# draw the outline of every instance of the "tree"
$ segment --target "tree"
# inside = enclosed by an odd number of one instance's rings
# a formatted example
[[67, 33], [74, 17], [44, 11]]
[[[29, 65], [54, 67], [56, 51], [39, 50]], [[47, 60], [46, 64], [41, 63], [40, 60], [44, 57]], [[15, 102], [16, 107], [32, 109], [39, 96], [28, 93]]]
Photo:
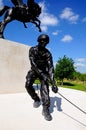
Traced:
[[86, 73], [84, 73], [84, 74], [76, 71], [74, 74], [73, 80], [74, 79], [75, 80], [79, 80], [85, 82], [86, 80]]
[[86, 74], [81, 74], [80, 79], [81, 81], [86, 82]]
[[73, 79], [76, 80], [80, 80], [81, 74], [81, 73], [76, 71], [74, 74], [74, 75]]
[[64, 78], [71, 79], [73, 78], [73, 75], [75, 71], [74, 64], [74, 60], [73, 62], [72, 58], [67, 58], [64, 54], [64, 57], [63, 58], [59, 58], [59, 59], [56, 64], [55, 71], [55, 78], [59, 78], [62, 82], [63, 83]]

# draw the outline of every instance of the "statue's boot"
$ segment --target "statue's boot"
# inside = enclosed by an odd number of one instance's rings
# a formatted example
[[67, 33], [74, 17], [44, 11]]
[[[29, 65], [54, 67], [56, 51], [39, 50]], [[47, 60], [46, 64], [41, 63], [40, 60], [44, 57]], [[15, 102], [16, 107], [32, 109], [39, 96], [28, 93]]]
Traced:
[[50, 121], [52, 120], [52, 116], [50, 115], [49, 108], [45, 106], [43, 106], [42, 115], [44, 116], [45, 120]]
[[40, 101], [34, 101], [33, 106], [34, 108], [38, 108], [41, 104]]
[[40, 97], [39, 99], [38, 95], [34, 101], [33, 106], [34, 108], [38, 108], [41, 104], [40, 101]]
[[0, 33], [0, 38], [3, 38], [4, 40], [4, 37], [2, 33]]

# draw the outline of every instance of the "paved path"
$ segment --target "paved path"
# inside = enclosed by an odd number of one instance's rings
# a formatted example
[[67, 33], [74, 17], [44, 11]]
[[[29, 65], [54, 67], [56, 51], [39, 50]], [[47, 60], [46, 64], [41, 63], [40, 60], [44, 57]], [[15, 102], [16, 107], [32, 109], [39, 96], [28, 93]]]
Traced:
[[[86, 130], [86, 114], [83, 113], [73, 106], [59, 95], [58, 94], [54, 94], [50, 89], [51, 104], [50, 111], [53, 118], [53, 120], [51, 121], [46, 121], [42, 115], [41, 113], [42, 111], [42, 106], [41, 106], [38, 108], [33, 108], [33, 102], [32, 100], [27, 93], [28, 92], [24, 93], [8, 94], [0, 94], [0, 130]], [[86, 111], [86, 92], [83, 92], [70, 89], [60, 88], [59, 87], [59, 92], [62, 94], [71, 101], [85, 111]]]

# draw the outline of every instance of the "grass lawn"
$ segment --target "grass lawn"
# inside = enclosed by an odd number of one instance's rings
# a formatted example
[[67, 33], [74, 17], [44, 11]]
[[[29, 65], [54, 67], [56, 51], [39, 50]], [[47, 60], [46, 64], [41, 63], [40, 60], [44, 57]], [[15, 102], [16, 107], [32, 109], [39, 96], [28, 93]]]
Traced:
[[[86, 82], [74, 81], [72, 81], [64, 80], [63, 86], [62, 87], [61, 82], [57, 82], [57, 86], [66, 88], [77, 89], [75, 90], [85, 91], [86, 93]], [[37, 80], [36, 79], [35, 84], [40, 84], [39, 80]]]
[[63, 86], [59, 85], [62, 83], [58, 82], [57, 85], [61, 87], [74, 89], [84, 91], [86, 92], [86, 82], [74, 81], [64, 81]]

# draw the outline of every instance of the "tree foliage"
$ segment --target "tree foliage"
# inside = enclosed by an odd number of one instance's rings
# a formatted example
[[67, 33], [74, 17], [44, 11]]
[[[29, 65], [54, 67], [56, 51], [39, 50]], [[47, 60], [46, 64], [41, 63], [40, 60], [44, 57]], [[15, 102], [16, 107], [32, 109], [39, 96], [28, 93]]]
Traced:
[[73, 79], [75, 80], [79, 80], [84, 82], [85, 80], [86, 82], [86, 73], [82, 74], [79, 72], [75, 72], [74, 75]]
[[63, 58], [59, 58], [59, 59], [56, 64], [55, 71], [55, 78], [59, 78], [62, 82], [64, 78], [71, 79], [72, 78], [75, 71], [74, 64], [74, 60], [73, 62], [72, 58], [67, 58], [64, 54], [64, 57]]

